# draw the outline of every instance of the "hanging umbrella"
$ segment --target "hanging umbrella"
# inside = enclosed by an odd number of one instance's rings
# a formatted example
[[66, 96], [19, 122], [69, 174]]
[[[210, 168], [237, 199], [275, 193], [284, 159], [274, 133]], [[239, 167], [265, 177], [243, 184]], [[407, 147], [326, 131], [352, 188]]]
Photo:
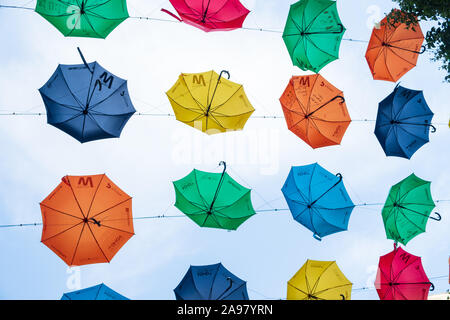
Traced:
[[121, 23], [129, 17], [126, 0], [37, 0], [35, 11], [57, 28], [64, 36], [100, 38], [105, 38]]
[[242, 85], [230, 81], [222, 77], [223, 74], [229, 75], [228, 71], [222, 71], [220, 75], [213, 71], [195, 74], [181, 74], [178, 80], [170, 90], [166, 93], [169, 99], [175, 113], [176, 119], [184, 123], [208, 134], [212, 134], [230, 131], [242, 130], [248, 119], [255, 110], [249, 102]]
[[119, 137], [126, 123], [136, 111], [131, 102], [129, 95], [126, 81], [114, 75], [102, 67], [97, 62], [87, 63], [79, 49], [78, 49], [84, 64], [76, 65], [59, 65], [55, 72], [45, 85], [39, 89], [47, 111], [47, 119], [48, 123], [67, 133], [82, 143], [95, 140]]
[[247, 291], [246, 282], [237, 277], [229, 271], [220, 263], [217, 264], [201, 266], [191, 266], [179, 284], [174, 290], [176, 300], [249, 300]]
[[284, 185], [282, 191], [294, 219], [314, 233], [314, 238], [321, 241], [322, 237], [335, 233], [347, 230], [348, 224], [354, 205], [349, 196], [342, 181], [342, 174], [334, 175], [322, 167], [317, 163], [311, 165], [292, 167]]
[[424, 46], [420, 52], [424, 37], [419, 24], [409, 27], [404, 23], [388, 23], [386, 16], [380, 23], [380, 27], [374, 27], [365, 56], [374, 79], [396, 82], [407, 72], [416, 66], [419, 54], [422, 54], [425, 50]]
[[411, 239], [425, 231], [426, 225], [429, 218], [440, 222], [441, 216], [437, 213], [435, 213], [438, 218], [430, 217], [431, 211], [436, 207], [432, 199], [430, 187], [431, 183], [421, 179], [414, 174], [411, 175], [395, 185], [391, 188], [387, 199], [382, 211], [382, 216], [385, 228], [387, 238], [406, 245]]
[[84, 289], [63, 294], [61, 300], [129, 300], [129, 299], [121, 295], [102, 283], [101, 284]]
[[180, 180], [173, 182], [176, 194], [176, 201], [175, 206], [201, 227], [216, 228], [230, 230], [235, 230], [248, 219], [255, 214], [251, 201], [251, 190], [242, 186], [230, 177], [226, 171], [226, 162], [221, 162], [224, 168], [222, 173], [213, 173], [200, 171], [195, 169], [187, 176]]
[[337, 265], [335, 261], [322, 261], [308, 260], [301, 268], [288, 282], [287, 289], [287, 300], [350, 300], [351, 298], [352, 283], [346, 278]]
[[375, 134], [384, 151], [387, 156], [395, 156], [410, 159], [416, 151], [429, 141], [429, 128], [432, 128], [432, 132], [436, 132], [436, 128], [430, 124], [434, 115], [427, 104], [422, 91], [411, 90], [398, 85], [393, 92], [379, 104], [378, 112], [375, 130]]
[[351, 121], [345, 102], [342, 91], [336, 88], [320, 75], [316, 74], [307, 76], [296, 76], [292, 77], [280, 100], [287, 124], [289, 129], [313, 148], [317, 148], [340, 144], [343, 137]]
[[52, 193], [40, 203], [43, 222], [43, 228], [41, 241], [70, 266], [75, 266], [99, 263], [109, 262], [123, 245], [134, 235], [132, 215], [132, 199], [109, 179], [106, 174], [87, 176], [65, 176]]
[[429, 290], [434, 291], [434, 287], [427, 277], [422, 265], [421, 258], [413, 255], [395, 246], [393, 251], [379, 258], [379, 264], [375, 282], [375, 287], [381, 300], [427, 300]]
[[328, 0], [301, 0], [291, 5], [284, 31], [283, 38], [292, 60], [293, 64], [305, 71], [310, 70], [317, 73], [327, 64], [339, 58], [339, 50], [342, 37], [346, 29], [344, 27], [341, 22], [337, 11], [336, 2]]
[[243, 23], [250, 11], [241, 4], [239, 0], [169, 0], [179, 15], [179, 17], [165, 9], [162, 9], [162, 11], [169, 14], [181, 22], [181, 21], [198, 28], [206, 32], [215, 31], [228, 31], [241, 28]]

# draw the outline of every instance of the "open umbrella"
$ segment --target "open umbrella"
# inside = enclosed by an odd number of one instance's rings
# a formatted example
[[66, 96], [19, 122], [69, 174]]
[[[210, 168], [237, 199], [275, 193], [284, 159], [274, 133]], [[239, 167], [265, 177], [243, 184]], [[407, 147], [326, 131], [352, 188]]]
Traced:
[[220, 75], [213, 71], [194, 74], [188, 74], [184, 73], [180, 75], [178, 80], [174, 85], [167, 93], [167, 95], [172, 106], [177, 120], [204, 132], [208, 134], [213, 134], [231, 131], [242, 130], [248, 119], [255, 110], [249, 102], [242, 85], [235, 83], [223, 78], [223, 74], [230, 76], [227, 71], [222, 71]]
[[375, 282], [375, 287], [381, 300], [426, 300], [431, 286], [431, 291], [434, 291], [434, 286], [429, 280], [423, 268], [421, 258], [413, 255], [400, 248], [395, 246], [393, 251], [379, 258], [379, 264]]
[[422, 91], [411, 90], [397, 85], [393, 93], [392, 93], [379, 104], [378, 112], [375, 129], [375, 134], [384, 151], [387, 156], [395, 156], [410, 159], [416, 151], [429, 141], [429, 135], [430, 127], [434, 133], [436, 129], [431, 123], [432, 119], [434, 115], [428, 106], [426, 102]]
[[425, 50], [424, 46], [420, 52], [424, 37], [419, 24], [413, 25], [408, 27], [405, 23], [392, 23], [387, 21], [387, 16], [380, 23], [380, 25], [374, 28], [368, 46], [365, 56], [374, 79], [396, 82], [407, 72], [416, 66], [419, 54], [422, 54]]
[[247, 291], [246, 282], [236, 276], [229, 271], [220, 263], [217, 264], [201, 266], [191, 266], [179, 284], [174, 290], [175, 294], [177, 300], [249, 300]]
[[235, 230], [248, 219], [255, 214], [251, 201], [251, 190], [242, 186], [230, 177], [226, 171], [226, 166], [225, 162], [221, 162], [224, 168], [222, 173], [213, 173], [200, 171], [195, 169], [188, 175], [180, 180], [173, 182], [176, 194], [176, 201], [175, 206], [201, 227], [216, 228], [231, 230]]
[[97, 62], [87, 63], [79, 49], [78, 49], [84, 63], [77, 65], [59, 65], [53, 75], [39, 91], [46, 107], [48, 123], [67, 133], [82, 143], [95, 140], [119, 137], [126, 123], [136, 111], [133, 106], [130, 99], [127, 86], [127, 81], [114, 75], [102, 67]]
[[289, 129], [313, 148], [317, 148], [340, 144], [341, 141], [351, 121], [345, 102], [342, 91], [338, 89], [331, 84], [319, 74], [304, 76], [296, 76], [292, 77], [280, 100], [287, 124]]
[[322, 167], [317, 163], [311, 165], [292, 167], [284, 185], [282, 191], [294, 219], [314, 233], [314, 238], [320, 241], [325, 236], [335, 233], [347, 230], [348, 224], [354, 205], [347, 192], [343, 183], [341, 174], [334, 175]]
[[414, 174], [411, 175], [395, 185], [391, 187], [388, 197], [382, 211], [382, 216], [387, 238], [406, 245], [411, 239], [425, 231], [426, 225], [429, 218], [440, 222], [441, 216], [435, 212], [437, 218], [430, 216], [431, 212], [435, 206], [434, 202], [432, 198], [430, 188], [431, 182], [426, 181], [421, 179]]
[[62, 181], [40, 204], [43, 222], [43, 226], [41, 242], [51, 249], [56, 254], [69, 266], [75, 266], [99, 263], [109, 262], [119, 250], [134, 234], [132, 212], [132, 199], [104, 174], [87, 176], [65, 176]]
[[129, 300], [129, 299], [121, 295], [102, 283], [101, 284], [84, 289], [71, 292], [63, 294], [61, 300]]
[[301, 268], [288, 282], [287, 289], [287, 300], [350, 300], [351, 298], [352, 283], [346, 278], [337, 265], [335, 261], [322, 261], [308, 260]]
[[241, 28], [243, 23], [250, 11], [241, 4], [239, 0], [169, 0], [177, 12], [181, 16], [179, 17], [165, 9], [161, 10], [169, 14], [178, 20], [198, 28], [206, 32], [215, 31], [227, 31]]
[[337, 11], [336, 2], [329, 0], [301, 0], [291, 5], [287, 20], [283, 34], [283, 38], [292, 60], [293, 64], [304, 70], [310, 70], [317, 73], [327, 64], [339, 58], [339, 50], [342, 37], [345, 31], [345, 29], [341, 22]]
[[102, 38], [106, 38], [118, 25], [129, 17], [126, 0], [37, 0], [35, 11], [43, 17], [59, 30], [64, 36]]

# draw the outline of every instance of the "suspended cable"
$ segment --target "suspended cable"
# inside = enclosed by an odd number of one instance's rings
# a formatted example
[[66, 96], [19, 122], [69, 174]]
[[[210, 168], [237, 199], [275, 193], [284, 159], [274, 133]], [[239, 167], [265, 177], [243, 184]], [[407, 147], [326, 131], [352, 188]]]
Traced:
[[18, 6], [4, 5], [0, 5], [0, 8], [18, 9], [22, 9], [34, 11], [35, 9], [30, 7]]

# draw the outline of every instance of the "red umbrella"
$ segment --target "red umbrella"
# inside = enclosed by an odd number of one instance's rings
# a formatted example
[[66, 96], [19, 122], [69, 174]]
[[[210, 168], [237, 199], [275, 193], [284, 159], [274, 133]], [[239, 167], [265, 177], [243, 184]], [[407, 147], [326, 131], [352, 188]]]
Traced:
[[163, 9], [161, 10], [167, 13], [179, 20], [196, 27], [206, 32], [215, 31], [227, 31], [241, 28], [246, 17], [250, 11], [243, 6], [238, 0], [170, 0], [171, 3], [180, 16], [180, 18], [167, 10]]
[[375, 286], [378, 294], [381, 300], [427, 300], [431, 286], [434, 291], [434, 286], [429, 280], [422, 266], [421, 258], [408, 253], [401, 248], [395, 245], [393, 251], [386, 255], [380, 257], [378, 270], [375, 282]]

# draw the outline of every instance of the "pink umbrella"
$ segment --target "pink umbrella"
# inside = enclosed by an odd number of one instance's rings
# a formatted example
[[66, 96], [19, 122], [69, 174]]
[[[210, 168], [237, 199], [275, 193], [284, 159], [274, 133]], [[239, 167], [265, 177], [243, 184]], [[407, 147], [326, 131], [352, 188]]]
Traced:
[[215, 31], [227, 31], [242, 28], [242, 25], [246, 17], [250, 11], [243, 6], [238, 0], [169, 0], [180, 16], [179, 17], [165, 9], [161, 10], [179, 20], [196, 27], [206, 32]]
[[431, 286], [434, 291], [434, 286], [429, 280], [422, 266], [421, 258], [410, 254], [394, 244], [394, 250], [386, 255], [380, 257], [378, 270], [375, 283], [376, 290], [381, 300], [427, 300]]

